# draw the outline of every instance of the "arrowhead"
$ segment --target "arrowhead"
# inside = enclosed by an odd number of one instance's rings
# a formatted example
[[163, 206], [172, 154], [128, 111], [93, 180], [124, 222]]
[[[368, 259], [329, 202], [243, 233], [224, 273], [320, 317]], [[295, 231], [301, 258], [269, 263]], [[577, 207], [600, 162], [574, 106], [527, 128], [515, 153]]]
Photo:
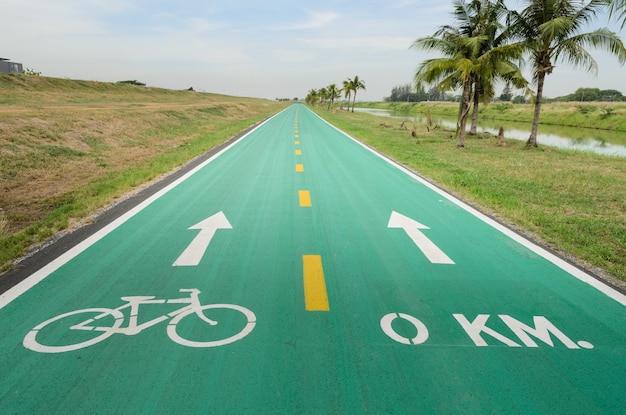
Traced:
[[428, 229], [430, 228], [412, 219], [397, 212], [393, 211], [389, 219], [388, 228], [416, 229]]
[[194, 225], [187, 229], [194, 230], [200, 230], [200, 231], [189, 245], [172, 265], [174, 266], [197, 266], [200, 262], [214, 235], [218, 229], [232, 229], [231, 225], [225, 216], [223, 212], [220, 212]]
[[221, 211], [208, 218], [192, 226], [187, 229], [193, 230], [216, 229], [232, 229], [232, 226], [229, 222], [224, 213]]
[[408, 217], [393, 211], [388, 222], [388, 228], [402, 228], [410, 238], [429, 260], [432, 264], [454, 264], [454, 262], [440, 249], [419, 230], [422, 229], [430, 229], [430, 228]]

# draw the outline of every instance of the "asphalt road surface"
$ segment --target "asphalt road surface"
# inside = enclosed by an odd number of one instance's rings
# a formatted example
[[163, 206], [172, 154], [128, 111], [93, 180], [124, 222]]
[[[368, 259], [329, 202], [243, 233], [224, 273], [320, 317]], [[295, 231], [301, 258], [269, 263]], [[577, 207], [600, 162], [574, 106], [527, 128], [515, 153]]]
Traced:
[[344, 135], [301, 105], [294, 105], [264, 123], [246, 136], [101, 229], [0, 296], [0, 412], [11, 414], [138, 414], [143, 413], [230, 414], [626, 414], [626, 297]]

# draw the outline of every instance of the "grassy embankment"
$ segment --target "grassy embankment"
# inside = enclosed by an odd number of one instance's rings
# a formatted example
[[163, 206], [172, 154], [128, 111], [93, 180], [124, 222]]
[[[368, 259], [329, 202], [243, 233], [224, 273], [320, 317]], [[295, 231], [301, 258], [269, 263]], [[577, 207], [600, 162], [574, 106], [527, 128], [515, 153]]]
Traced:
[[507, 140], [505, 147], [498, 147], [496, 138], [485, 134], [480, 138], [467, 138], [465, 150], [457, 150], [453, 131], [435, 130], [428, 132], [424, 125], [417, 128], [417, 142], [408, 131], [399, 129], [402, 120], [379, 117], [362, 113], [317, 111], [327, 120], [365, 143], [436, 182], [440, 186], [499, 218], [518, 227], [532, 238], [539, 238], [555, 250], [602, 269], [626, 282], [626, 159], [542, 147], [527, 150], [523, 141]]
[[120, 84], [0, 74], [0, 271], [8, 269], [12, 260], [24, 254], [28, 248], [81, 220], [135, 188], [183, 164], [237, 134], [246, 128], [284, 108], [286, 104], [269, 101], [184, 91], [179, 91]]

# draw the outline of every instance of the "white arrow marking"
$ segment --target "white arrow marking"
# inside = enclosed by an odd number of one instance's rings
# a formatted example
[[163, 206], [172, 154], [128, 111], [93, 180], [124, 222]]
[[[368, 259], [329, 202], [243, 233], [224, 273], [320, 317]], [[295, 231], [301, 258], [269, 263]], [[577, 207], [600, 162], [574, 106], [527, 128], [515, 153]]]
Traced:
[[232, 225], [231, 225], [222, 211], [220, 211], [214, 215], [188, 228], [190, 230], [200, 230], [200, 232], [173, 264], [173, 266], [198, 266], [212, 239], [218, 229], [232, 229]]
[[429, 259], [431, 263], [438, 264], [456, 264], [450, 258], [420, 231], [420, 229], [430, 229], [430, 228], [408, 217], [393, 211], [388, 222], [388, 228], [402, 228], [424, 254]]

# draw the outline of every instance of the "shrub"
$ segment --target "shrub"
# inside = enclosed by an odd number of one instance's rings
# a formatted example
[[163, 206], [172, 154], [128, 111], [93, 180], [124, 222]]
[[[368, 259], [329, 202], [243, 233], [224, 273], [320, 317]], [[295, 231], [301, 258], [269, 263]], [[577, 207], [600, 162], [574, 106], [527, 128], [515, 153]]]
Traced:
[[136, 80], [127, 80], [123, 81], [118, 81], [118, 83], [123, 84], [128, 84], [140, 86], [144, 86], [147, 84], [138, 81]]
[[576, 107], [580, 113], [585, 114], [595, 111], [596, 108], [592, 105], [576, 105]]

